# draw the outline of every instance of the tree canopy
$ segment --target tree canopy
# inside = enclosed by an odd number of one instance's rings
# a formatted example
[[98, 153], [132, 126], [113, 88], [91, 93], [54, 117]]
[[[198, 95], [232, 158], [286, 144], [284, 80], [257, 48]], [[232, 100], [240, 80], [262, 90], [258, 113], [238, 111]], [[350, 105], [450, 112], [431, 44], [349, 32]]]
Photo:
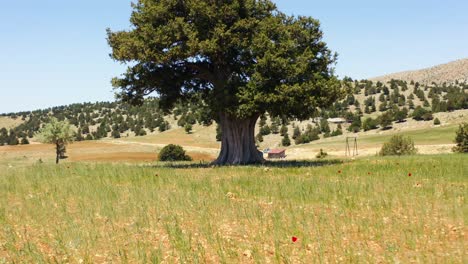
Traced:
[[65, 146], [69, 143], [73, 141], [74, 136], [70, 124], [66, 121], [59, 121], [55, 118], [51, 118], [49, 122], [42, 128], [38, 131], [37, 137], [41, 143], [55, 144], [56, 148], [56, 163], [59, 163], [59, 159], [65, 154], [66, 150]]
[[[253, 144], [253, 128], [258, 117], [266, 112], [273, 116], [284, 116], [301, 119], [307, 119], [315, 113], [318, 107], [327, 107], [340, 96], [340, 84], [333, 74], [332, 66], [335, 62], [337, 56], [330, 51], [322, 39], [323, 35], [318, 21], [310, 17], [293, 17], [280, 12], [272, 2], [267, 0], [189, 0], [185, 1], [173, 0], [139, 0], [133, 7], [130, 21], [132, 25], [131, 30], [121, 31], [108, 31], [108, 42], [112, 49], [111, 58], [129, 65], [127, 71], [121, 76], [113, 79], [113, 86], [120, 89], [119, 98], [137, 104], [147, 95], [155, 92], [160, 96], [160, 106], [168, 110], [178, 100], [188, 99], [194, 94], [200, 94], [211, 111], [212, 118], [219, 120], [224, 132], [250, 127], [244, 138], [250, 142], [244, 146], [251, 148]], [[228, 133], [223, 133], [224, 140], [222, 146], [235, 145], [236, 139]], [[220, 163], [243, 163], [250, 159], [232, 157]]]

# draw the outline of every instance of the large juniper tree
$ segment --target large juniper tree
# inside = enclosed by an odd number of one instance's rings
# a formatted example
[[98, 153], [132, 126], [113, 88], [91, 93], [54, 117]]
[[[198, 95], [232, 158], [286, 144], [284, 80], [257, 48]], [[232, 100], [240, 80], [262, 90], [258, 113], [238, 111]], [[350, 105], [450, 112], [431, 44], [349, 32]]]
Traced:
[[186, 99], [195, 94], [200, 94], [211, 111], [213, 119], [220, 123], [222, 131], [222, 144], [220, 154], [215, 164], [244, 164], [264, 161], [262, 155], [255, 146], [254, 129], [258, 117], [266, 112], [273, 116], [284, 116], [301, 119], [310, 118], [318, 108], [330, 105], [339, 96], [340, 86], [331, 69], [336, 57], [323, 41], [319, 22], [311, 17], [294, 17], [283, 14], [269, 0], [140, 0], [133, 5], [131, 19], [132, 29], [125, 31], [108, 31], [108, 42], [112, 49], [111, 58], [128, 65], [127, 71], [121, 77], [113, 79], [113, 86], [120, 89], [119, 95], [121, 99], [136, 104], [141, 103], [144, 96], [155, 93], [161, 98], [160, 106], [170, 109], [176, 101]]

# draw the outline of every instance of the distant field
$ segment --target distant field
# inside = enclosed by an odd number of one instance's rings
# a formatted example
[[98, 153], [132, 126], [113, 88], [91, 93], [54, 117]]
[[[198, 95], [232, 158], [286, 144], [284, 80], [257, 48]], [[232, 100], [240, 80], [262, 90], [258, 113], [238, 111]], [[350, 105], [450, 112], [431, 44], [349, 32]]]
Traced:
[[[439, 127], [410, 130], [401, 132], [393, 131], [385, 132], [387, 131], [377, 131], [383, 134], [376, 134], [374, 130], [372, 134], [368, 133], [369, 134], [353, 135], [358, 137], [358, 143], [365, 147], [379, 146], [390, 139], [395, 134], [400, 134], [411, 137], [414, 141], [416, 145], [420, 145], [449, 144], [453, 144], [456, 130], [458, 129], [458, 125], [450, 125], [452, 126]], [[336, 137], [313, 142], [307, 145], [300, 145], [294, 147], [305, 147], [303, 148], [311, 147], [324, 146], [322, 147], [330, 146], [332, 147], [339, 146], [343, 147], [345, 140], [341, 137]], [[347, 136], [354, 136], [351, 134]]]
[[[465, 199], [467, 191], [468, 155], [415, 156], [402, 158], [365, 158], [350, 162], [338, 161], [271, 164], [267, 167], [240, 167], [202, 168], [192, 167], [168, 168], [161, 165], [151, 166], [70, 163], [57, 166], [44, 164], [28, 166], [13, 166], [0, 170], [0, 263], [45, 263], [49, 262], [90, 263], [146, 263], [306, 263], [315, 262], [364, 263], [411, 263], [466, 263], [466, 252], [468, 209]], [[277, 166], [293, 165], [285, 169]]]
[[[210, 161], [215, 159], [219, 153], [220, 143], [215, 140], [216, 134], [215, 126], [206, 127], [195, 125], [192, 133], [188, 134], [181, 128], [176, 127], [174, 123], [172, 130], [140, 137], [129, 136], [118, 139], [106, 139], [95, 141], [76, 142], [69, 145], [67, 154], [70, 158], [62, 162], [76, 162], [80, 161], [93, 162], [138, 163], [151, 163], [156, 161], [157, 155], [161, 148], [168, 144], [178, 144], [183, 146], [195, 161]], [[348, 133], [342, 136], [323, 139], [306, 144], [289, 146], [286, 150], [287, 159], [314, 159], [321, 148], [333, 157], [341, 158], [345, 157], [345, 144], [347, 136], [357, 136], [359, 157], [375, 156], [379, 151], [383, 143], [388, 141], [390, 137], [396, 134], [400, 134], [412, 137], [420, 154], [431, 154], [450, 153], [454, 144], [455, 132], [461, 122], [468, 121], [468, 110], [460, 110], [449, 113], [437, 113], [441, 120], [445, 120], [441, 126], [434, 126], [432, 121], [424, 122], [417, 122], [408, 118], [407, 122], [396, 124], [389, 130], [383, 131], [379, 129], [356, 134]], [[35, 144], [32, 139], [32, 145], [20, 146], [0, 146], [0, 168], [9, 164], [32, 164], [41, 160], [45, 162], [53, 162], [54, 152], [52, 145]], [[264, 136], [264, 141], [260, 144], [259, 149], [271, 148], [285, 148], [279, 145], [282, 137], [279, 134]], [[291, 126], [288, 133], [292, 136]]]
[[13, 128], [19, 125], [24, 122], [20, 119], [22, 118], [13, 119], [8, 117], [0, 117], [0, 128], [2, 128], [4, 127], [8, 129]]
[[148, 136], [122, 138], [121, 141], [134, 142], [144, 143], [163, 144], [169, 144], [169, 143], [195, 147], [208, 148], [219, 148], [220, 144], [215, 140], [216, 136], [216, 130], [215, 126], [206, 127], [198, 125], [194, 125], [193, 133], [189, 134], [186, 133], [183, 128], [175, 127], [171, 130], [161, 133], [146, 135]]

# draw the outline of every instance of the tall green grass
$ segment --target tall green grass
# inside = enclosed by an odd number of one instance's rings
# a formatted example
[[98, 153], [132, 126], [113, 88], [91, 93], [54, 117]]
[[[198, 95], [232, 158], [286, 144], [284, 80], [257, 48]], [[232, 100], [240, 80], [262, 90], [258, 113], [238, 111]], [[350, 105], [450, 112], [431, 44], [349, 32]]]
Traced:
[[[0, 262], [43, 263], [55, 262], [88, 263], [104, 262], [153, 263], [263, 263], [269, 261], [275, 263], [352, 262], [435, 262], [466, 263], [466, 222], [468, 214], [465, 198], [468, 181], [467, 155], [439, 155], [395, 158], [371, 158], [321, 166], [304, 166], [282, 168], [277, 166], [257, 167], [176, 168], [101, 164], [67, 164], [56, 166], [41, 164], [31, 166], [7, 168], [0, 172]], [[293, 235], [299, 239], [294, 243], [290, 240]]]

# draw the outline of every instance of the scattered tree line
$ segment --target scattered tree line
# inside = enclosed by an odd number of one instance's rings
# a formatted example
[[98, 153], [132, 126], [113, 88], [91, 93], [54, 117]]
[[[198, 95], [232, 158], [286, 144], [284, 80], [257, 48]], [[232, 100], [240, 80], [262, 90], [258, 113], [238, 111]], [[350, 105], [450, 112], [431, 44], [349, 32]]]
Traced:
[[[365, 80], [357, 81], [347, 77], [342, 80], [342, 85], [346, 88], [347, 94], [342, 100], [336, 102], [326, 109], [320, 109], [311, 123], [302, 129], [293, 122], [297, 120], [283, 116], [270, 117], [266, 114], [260, 116], [258, 123], [259, 131], [255, 138], [258, 144], [264, 141], [263, 137], [272, 134], [281, 134], [281, 146], [288, 146], [292, 144], [305, 144], [323, 137], [331, 137], [343, 134], [343, 129], [341, 125], [331, 132], [327, 118], [343, 117], [348, 122], [347, 130], [354, 133], [379, 129], [385, 130], [391, 128], [394, 122], [399, 123], [409, 118], [419, 121], [426, 121], [433, 120], [435, 125], [440, 124], [440, 120], [434, 119], [433, 113], [452, 111], [459, 109], [468, 109], [468, 85], [464, 83], [422, 85], [416, 82], [409, 83], [399, 80], [392, 80], [386, 83]], [[142, 136], [158, 131], [163, 132], [172, 127], [164, 117], [171, 115], [179, 127], [183, 128], [186, 133], [192, 133], [194, 124], [207, 126], [212, 125], [215, 118], [211, 111], [199, 96], [193, 96], [189, 101], [176, 103], [171, 111], [165, 111], [159, 107], [160, 101], [156, 98], [146, 98], [141, 106], [134, 106], [121, 102], [104, 102], [73, 104], [32, 111], [2, 114], [0, 115], [14, 119], [20, 119], [24, 122], [12, 129], [0, 128], [0, 146], [9, 145], [29, 144], [30, 139], [47, 123], [53, 118], [62, 121], [66, 120], [73, 128], [73, 141], [94, 140], [105, 138], [118, 138], [129, 135]], [[216, 123], [216, 141], [222, 141], [222, 131], [220, 126]], [[356, 96], [365, 94], [360, 103]], [[377, 117], [364, 117], [373, 113], [377, 113]], [[410, 91], [407, 97], [401, 92]], [[293, 131], [287, 131], [291, 123]]]

